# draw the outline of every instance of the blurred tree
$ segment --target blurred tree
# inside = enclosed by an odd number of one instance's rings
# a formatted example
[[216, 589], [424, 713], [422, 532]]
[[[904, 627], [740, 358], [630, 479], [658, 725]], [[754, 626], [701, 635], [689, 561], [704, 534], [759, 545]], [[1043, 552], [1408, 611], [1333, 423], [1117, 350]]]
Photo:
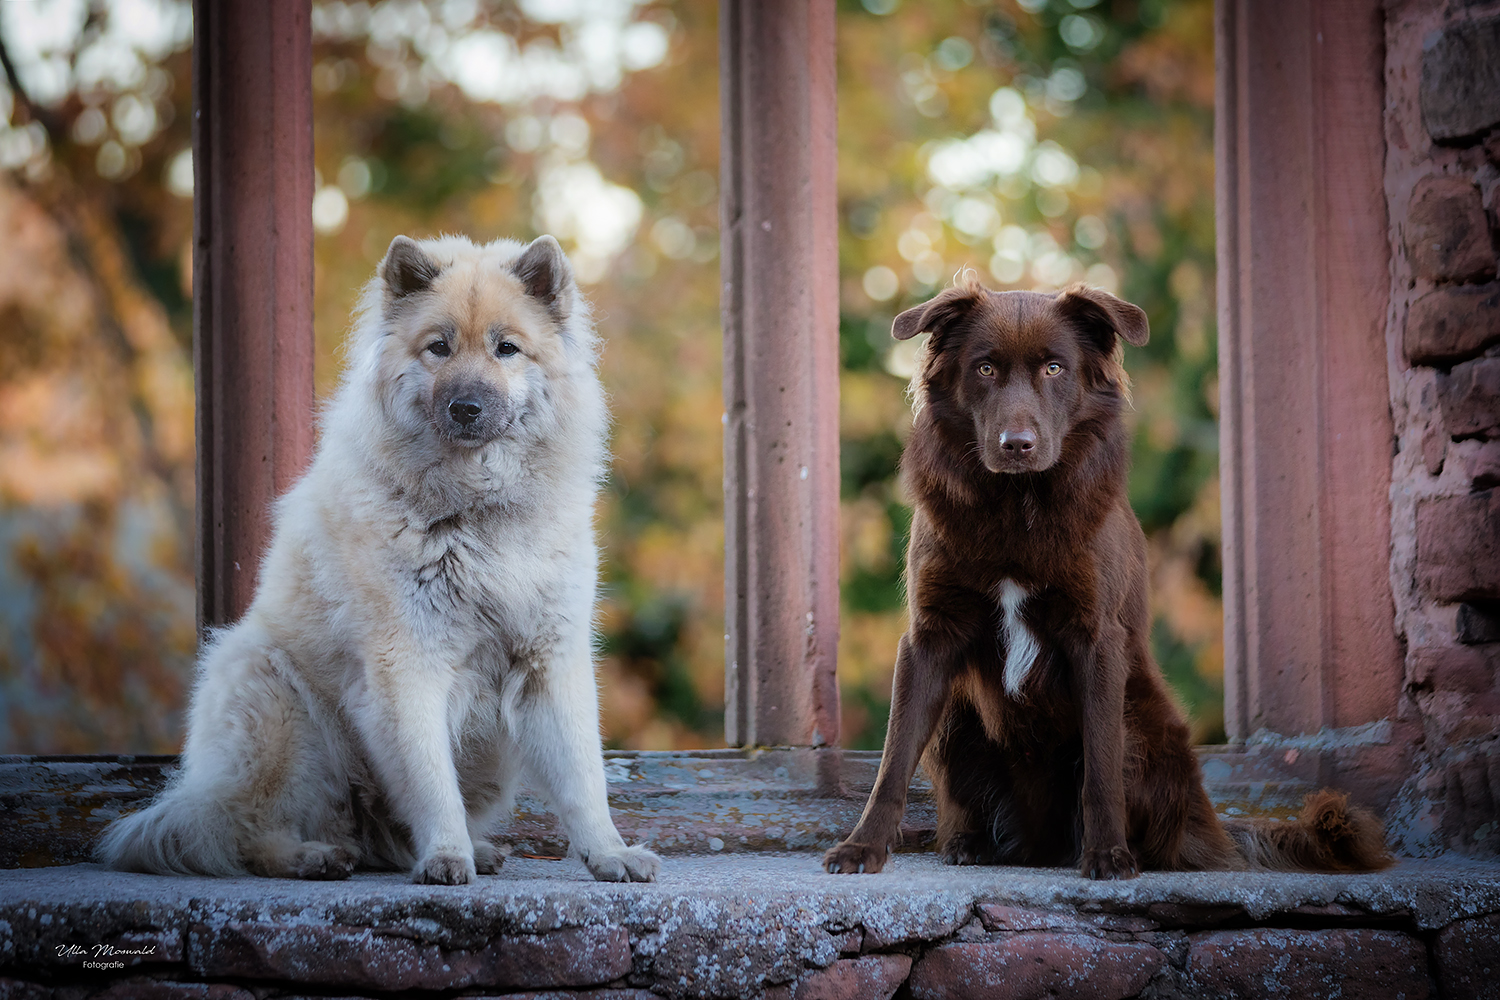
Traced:
[[[353, 301], [394, 235], [462, 231], [478, 239], [552, 232], [562, 238], [594, 303], [606, 344], [602, 365], [615, 412], [613, 472], [599, 517], [605, 556], [600, 655], [605, 731], [610, 745], [655, 748], [723, 745], [723, 556], [717, 169], [719, 151], [716, 5], [710, 0], [382, 0], [314, 4], [315, 302], [319, 393], [332, 388]], [[1208, 1], [841, 2], [839, 7], [844, 616], [840, 666], [848, 746], [880, 745], [894, 648], [904, 624], [899, 578], [909, 517], [893, 478], [910, 415], [903, 393], [912, 358], [887, 336], [893, 312], [932, 293], [964, 264], [1000, 287], [1053, 287], [1082, 277], [1119, 290], [1151, 313], [1153, 344], [1126, 359], [1137, 381], [1135, 503], [1151, 536], [1159, 655], [1208, 736], [1215, 730], [1219, 654], [1212, 304], [1211, 7]], [[0, 746], [21, 752], [173, 749], [192, 652], [191, 154], [188, 128], [190, 8], [177, 0], [41, 0], [0, 6], [0, 38], [8, 55], [8, 126], [0, 131], [1, 312], [8, 318], [0, 350], [0, 623]]]
[[0, 130], [0, 316], [0, 630], [0, 748], [38, 752], [168, 749], [178, 740], [184, 686], [195, 646], [190, 516], [193, 502], [193, 409], [188, 285], [180, 279], [177, 259], [190, 234], [190, 208], [168, 195], [158, 181], [168, 153], [187, 140], [189, 15], [185, 4], [159, 4], [133, 21], [105, 8], [41, 3], [0, 6], [7, 126]]
[[893, 344], [888, 333], [895, 312], [934, 295], [960, 268], [973, 267], [991, 287], [1049, 290], [1083, 279], [1140, 304], [1150, 314], [1152, 341], [1125, 357], [1136, 386], [1131, 500], [1150, 538], [1156, 655], [1192, 716], [1198, 740], [1222, 740], [1222, 676], [1214, 310], [1212, 3], [1207, 0], [1024, 0], [994, 3], [903, 3], [898, 0], [848, 0], [840, 6], [840, 158], [843, 394], [844, 609], [840, 669], [846, 745], [877, 748], [883, 738], [895, 638], [904, 627], [900, 578], [909, 519], [893, 474], [909, 421], [902, 394], [919, 343]]

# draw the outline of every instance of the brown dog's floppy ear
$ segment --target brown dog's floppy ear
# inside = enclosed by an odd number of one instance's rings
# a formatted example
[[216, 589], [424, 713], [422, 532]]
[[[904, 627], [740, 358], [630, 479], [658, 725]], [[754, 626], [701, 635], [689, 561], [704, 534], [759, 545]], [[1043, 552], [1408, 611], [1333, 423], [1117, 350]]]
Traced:
[[904, 311], [897, 316], [893, 323], [892, 334], [895, 339], [907, 340], [923, 332], [937, 333], [967, 313], [983, 290], [976, 285], [965, 284], [944, 291], [928, 302]]
[[[1143, 346], [1149, 341], [1149, 324], [1145, 311], [1103, 290], [1079, 284], [1065, 289], [1055, 299], [1060, 310], [1075, 317], [1088, 326], [1105, 328], [1134, 346]], [[1113, 348], [1112, 344], [1101, 345], [1107, 350]]]
[[543, 235], [535, 239], [511, 266], [512, 271], [522, 282], [527, 294], [541, 302], [554, 317], [561, 318], [567, 311], [568, 300], [564, 294], [572, 284], [572, 271], [566, 256], [555, 238], [549, 235]]
[[392, 298], [397, 299], [428, 288], [441, 270], [440, 266], [429, 257], [415, 241], [403, 235], [399, 235], [394, 238], [380, 267], [380, 275]]
[[902, 311], [894, 320], [892, 330], [892, 336], [898, 340], [908, 340], [925, 330], [925, 316], [929, 303], [925, 303]]

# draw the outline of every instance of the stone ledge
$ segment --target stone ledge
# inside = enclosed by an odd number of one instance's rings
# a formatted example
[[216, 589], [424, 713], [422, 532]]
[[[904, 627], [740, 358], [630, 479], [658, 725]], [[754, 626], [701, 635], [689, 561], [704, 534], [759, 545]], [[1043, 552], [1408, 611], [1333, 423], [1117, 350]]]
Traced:
[[508, 860], [500, 873], [464, 887], [416, 886], [395, 874], [361, 874], [341, 883], [159, 877], [111, 872], [92, 865], [0, 872], [0, 998], [271, 998], [312, 994], [378, 996], [414, 990], [429, 996], [578, 997], [619, 1000], [671, 997], [824, 998], [909, 997], [1141, 997], [1334, 995], [1479, 997], [1494, 995], [1493, 959], [1500, 926], [1500, 864], [1411, 860], [1378, 874], [1151, 873], [1129, 882], [1092, 883], [1067, 870], [946, 867], [930, 855], [900, 855], [881, 876], [826, 876], [813, 852], [670, 857], [657, 885], [595, 884], [577, 861]]
[[[611, 806], [617, 826], [629, 842], [646, 842], [662, 853], [826, 849], [854, 827], [878, 769], [880, 752], [824, 748], [763, 748], [664, 752], [607, 752], [606, 765]], [[138, 808], [161, 787], [176, 765], [176, 757], [86, 756], [54, 757], [0, 756], [0, 810], [8, 819], [0, 828], [0, 868], [35, 867], [88, 861], [100, 830], [114, 817]], [[1269, 745], [1246, 747], [1206, 747], [1199, 750], [1209, 793], [1223, 815], [1284, 818], [1295, 813], [1303, 796], [1326, 770], [1320, 753]], [[525, 853], [562, 854], [567, 844], [543, 800], [523, 789], [502, 839]], [[902, 830], [904, 849], [925, 849], [935, 835], [936, 818], [929, 787], [919, 775], [912, 790]]]

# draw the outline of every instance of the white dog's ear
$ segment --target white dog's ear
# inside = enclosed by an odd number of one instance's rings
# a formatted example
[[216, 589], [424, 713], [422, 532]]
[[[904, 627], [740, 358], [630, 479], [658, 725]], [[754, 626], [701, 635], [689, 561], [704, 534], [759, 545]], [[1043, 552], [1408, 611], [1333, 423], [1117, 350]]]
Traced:
[[399, 299], [416, 292], [426, 290], [441, 271], [440, 266], [429, 257], [415, 241], [403, 235], [399, 235], [394, 238], [380, 267], [380, 275], [392, 299]]
[[567, 315], [571, 301], [570, 291], [574, 279], [569, 261], [555, 238], [549, 235], [542, 235], [533, 241], [511, 266], [512, 271], [521, 281], [527, 294], [541, 302], [555, 318], [560, 320]]

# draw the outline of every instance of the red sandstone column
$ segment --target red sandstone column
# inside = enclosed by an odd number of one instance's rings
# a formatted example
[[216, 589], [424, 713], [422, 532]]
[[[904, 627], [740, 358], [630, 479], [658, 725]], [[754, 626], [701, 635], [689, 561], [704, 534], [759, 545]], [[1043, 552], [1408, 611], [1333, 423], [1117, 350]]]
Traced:
[[722, 0], [720, 7], [722, 130], [722, 307], [724, 334], [726, 578], [726, 736], [731, 745], [817, 745], [837, 742], [839, 718], [835, 663], [838, 633], [838, 329], [834, 0]]
[[198, 476], [197, 549], [199, 627], [232, 622], [245, 610], [254, 592], [259, 562], [269, 536], [270, 503], [303, 471], [313, 447], [312, 200], [313, 176], [310, 3], [306, 0], [195, 0], [193, 151], [195, 184], [194, 326]]
[[1287, 735], [1361, 724], [1395, 716], [1403, 676], [1390, 583], [1390, 482], [1393, 441], [1384, 339], [1389, 289], [1386, 203], [1383, 190], [1384, 24], [1380, 0], [1219, 0], [1217, 125], [1219, 310], [1227, 730], [1240, 740], [1263, 728]]

